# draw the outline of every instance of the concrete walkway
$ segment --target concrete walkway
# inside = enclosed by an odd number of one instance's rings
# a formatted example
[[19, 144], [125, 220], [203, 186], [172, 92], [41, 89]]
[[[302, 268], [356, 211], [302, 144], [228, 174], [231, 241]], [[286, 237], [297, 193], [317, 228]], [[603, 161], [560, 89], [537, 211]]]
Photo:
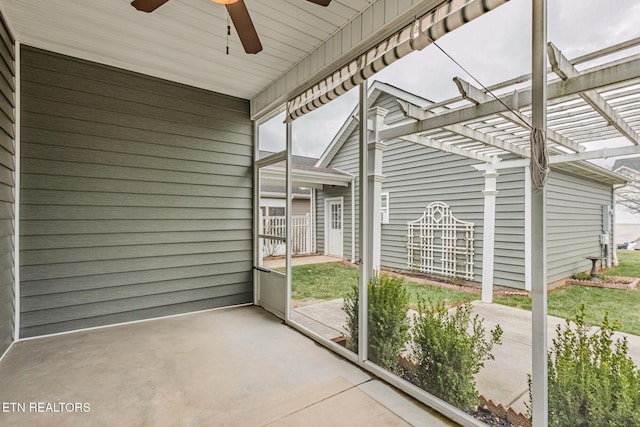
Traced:
[[0, 426], [301, 426], [425, 426], [442, 427], [455, 425], [422, 405], [383, 383], [289, 327], [259, 307], [244, 307], [187, 315], [18, 342], [0, 363]]
[[[493, 350], [495, 360], [487, 362], [476, 378], [479, 392], [498, 403], [508, 406], [519, 412], [525, 413], [526, 409], [524, 401], [528, 399], [528, 375], [531, 371], [532, 331], [530, 311], [494, 304], [487, 304], [474, 300], [472, 313], [482, 317], [487, 332], [499, 324], [503, 330], [502, 345], [495, 346]], [[329, 339], [345, 334], [345, 315], [342, 309], [343, 299], [338, 299], [295, 308], [293, 319], [319, 334]], [[640, 337], [622, 333], [614, 333], [614, 339], [626, 337], [629, 344], [629, 353], [636, 365], [640, 367]], [[549, 347], [556, 334], [556, 327], [567, 323], [564, 319], [548, 315], [548, 333]]]

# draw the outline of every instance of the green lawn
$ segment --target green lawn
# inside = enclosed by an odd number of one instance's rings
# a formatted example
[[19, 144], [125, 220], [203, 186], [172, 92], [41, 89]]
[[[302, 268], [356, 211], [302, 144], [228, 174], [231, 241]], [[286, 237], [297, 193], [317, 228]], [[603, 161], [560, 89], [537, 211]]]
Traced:
[[[327, 300], [345, 297], [358, 284], [358, 269], [340, 263], [332, 262], [333, 263], [313, 264], [292, 267], [292, 299], [297, 300], [312, 298], [322, 300]], [[472, 300], [479, 299], [479, 295], [465, 292], [412, 282], [406, 282], [406, 288], [410, 295], [411, 307], [416, 308], [420, 297], [432, 305], [442, 301], [447, 306], [455, 305]]]
[[619, 265], [604, 272], [602, 274], [617, 276], [640, 277], [640, 251], [635, 251], [619, 250], [617, 254]]
[[[640, 335], [640, 291], [631, 291], [585, 287], [581, 286], [568, 286], [548, 293], [548, 313], [554, 316], [571, 319], [578, 313], [581, 305], [585, 305], [585, 322], [594, 325], [601, 325], [605, 313], [609, 313], [609, 319], [618, 321], [620, 325], [615, 329], [636, 335]], [[527, 297], [508, 297], [506, 298], [495, 298], [494, 302], [505, 305], [531, 310], [531, 300]]]
[[331, 263], [313, 264], [297, 266], [292, 267], [292, 299], [297, 300], [311, 298], [323, 300], [327, 300], [345, 297], [358, 282], [358, 269], [336, 262]]
[[[606, 312], [609, 313], [610, 320], [619, 322], [618, 330], [640, 336], [640, 290], [630, 291], [574, 286], [569, 286], [548, 293], [548, 311], [550, 315], [571, 319], [575, 317], [581, 305], [585, 304], [585, 319], [589, 324], [600, 325]], [[294, 300], [310, 299], [327, 300], [345, 297], [358, 282], [358, 269], [336, 262], [320, 264], [306, 265], [293, 267], [292, 281], [293, 285], [292, 295]], [[410, 306], [415, 309], [420, 298], [433, 305], [439, 302], [451, 306], [474, 300], [480, 299], [480, 295], [440, 287], [407, 281], [406, 288], [410, 295]], [[618, 251], [619, 265], [602, 273], [602, 274], [621, 276], [640, 277], [640, 251]], [[495, 303], [531, 310], [531, 302], [529, 297], [500, 297], [494, 299]]]
[[[580, 286], [568, 286], [548, 293], [548, 314], [556, 316], [571, 319], [575, 317], [581, 305], [585, 305], [585, 322], [594, 325], [600, 325], [607, 312], [611, 321], [619, 321], [618, 330], [640, 336], [640, 290], [631, 291], [595, 288]], [[634, 277], [640, 277], [640, 251], [628, 251], [620, 250], [618, 254], [619, 265], [602, 273], [607, 275]], [[506, 305], [531, 310], [531, 299], [527, 297], [508, 297], [506, 298], [496, 298], [494, 302]]]

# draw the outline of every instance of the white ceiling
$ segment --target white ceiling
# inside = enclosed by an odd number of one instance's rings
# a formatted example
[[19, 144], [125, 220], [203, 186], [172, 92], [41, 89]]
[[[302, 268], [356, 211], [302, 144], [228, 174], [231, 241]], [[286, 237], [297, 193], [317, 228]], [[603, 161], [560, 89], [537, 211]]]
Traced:
[[267, 87], [319, 45], [376, 0], [335, 0], [326, 8], [301, 0], [244, 0], [265, 49], [257, 55], [246, 55], [233, 28], [229, 38], [230, 54], [226, 55], [227, 38], [226, 33], [227, 17], [225, 7], [207, 0], [171, 0], [151, 14], [137, 11], [130, 4], [129, 0], [0, 0], [0, 6], [17, 38], [21, 43], [162, 78], [234, 96], [250, 99]]

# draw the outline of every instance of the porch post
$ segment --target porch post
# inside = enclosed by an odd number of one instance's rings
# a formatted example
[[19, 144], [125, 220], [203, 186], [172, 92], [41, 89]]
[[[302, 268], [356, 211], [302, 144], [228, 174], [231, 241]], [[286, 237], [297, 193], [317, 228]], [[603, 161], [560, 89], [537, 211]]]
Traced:
[[[532, 415], [533, 427], [546, 427], [548, 423], [548, 376], [547, 353], [547, 292], [546, 247], [546, 185], [542, 184], [539, 188], [533, 187], [531, 196], [532, 266]], [[539, 130], [546, 136], [547, 60], [546, 56], [547, 40], [547, 0], [533, 0], [532, 25], [532, 125], [534, 130]], [[546, 142], [543, 138], [543, 145], [542, 149], [546, 149]], [[532, 173], [537, 172], [532, 167]]]
[[359, 265], [358, 304], [358, 361], [362, 365], [368, 358], [368, 283], [371, 273], [371, 259], [368, 248], [369, 219], [367, 197], [369, 193], [367, 176], [369, 131], [366, 117], [368, 108], [368, 85], [366, 80], [360, 84], [359, 91], [359, 185]]
[[382, 183], [384, 179], [382, 172], [383, 150], [386, 145], [379, 139], [379, 132], [383, 129], [385, 116], [389, 111], [385, 109], [377, 107], [368, 110], [368, 121], [372, 123], [371, 139], [368, 144], [368, 163], [367, 167], [369, 184], [368, 193], [368, 202], [369, 226], [370, 228], [368, 250], [371, 261], [371, 270], [380, 271], [381, 259], [381, 203]]
[[485, 188], [483, 192], [484, 198], [483, 251], [482, 290], [482, 301], [486, 303], [492, 303], [493, 299], [494, 274], [495, 232], [495, 215], [497, 188], [497, 178], [499, 174], [492, 165], [488, 164], [484, 175], [485, 179]]
[[286, 180], [285, 225], [285, 234], [286, 238], [285, 243], [286, 275], [286, 289], [285, 293], [286, 297], [285, 304], [285, 321], [289, 322], [291, 318], [291, 305], [292, 283], [292, 228], [291, 224], [292, 216], [292, 143], [293, 125], [291, 121], [286, 124], [286, 172], [285, 176]]

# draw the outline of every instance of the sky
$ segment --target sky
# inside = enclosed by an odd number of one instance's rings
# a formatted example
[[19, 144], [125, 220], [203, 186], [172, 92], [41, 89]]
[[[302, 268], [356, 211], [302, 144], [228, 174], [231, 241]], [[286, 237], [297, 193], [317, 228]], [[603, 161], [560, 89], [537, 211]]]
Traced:
[[[530, 72], [531, 66], [531, 0], [512, 0], [507, 3], [439, 39], [436, 43], [486, 87]], [[552, 42], [570, 59], [640, 36], [640, 0], [548, 0], [548, 41]], [[434, 46], [428, 46], [424, 50], [410, 54], [380, 72], [371, 79], [383, 81], [436, 102], [452, 98], [458, 95], [457, 89], [451, 78], [458, 76], [467, 81], [473, 81], [464, 71]], [[355, 89], [317, 110], [293, 122], [293, 153], [297, 155], [319, 157], [356, 106], [359, 90]], [[284, 113], [260, 126], [260, 148], [271, 151], [282, 151], [285, 147]]]

